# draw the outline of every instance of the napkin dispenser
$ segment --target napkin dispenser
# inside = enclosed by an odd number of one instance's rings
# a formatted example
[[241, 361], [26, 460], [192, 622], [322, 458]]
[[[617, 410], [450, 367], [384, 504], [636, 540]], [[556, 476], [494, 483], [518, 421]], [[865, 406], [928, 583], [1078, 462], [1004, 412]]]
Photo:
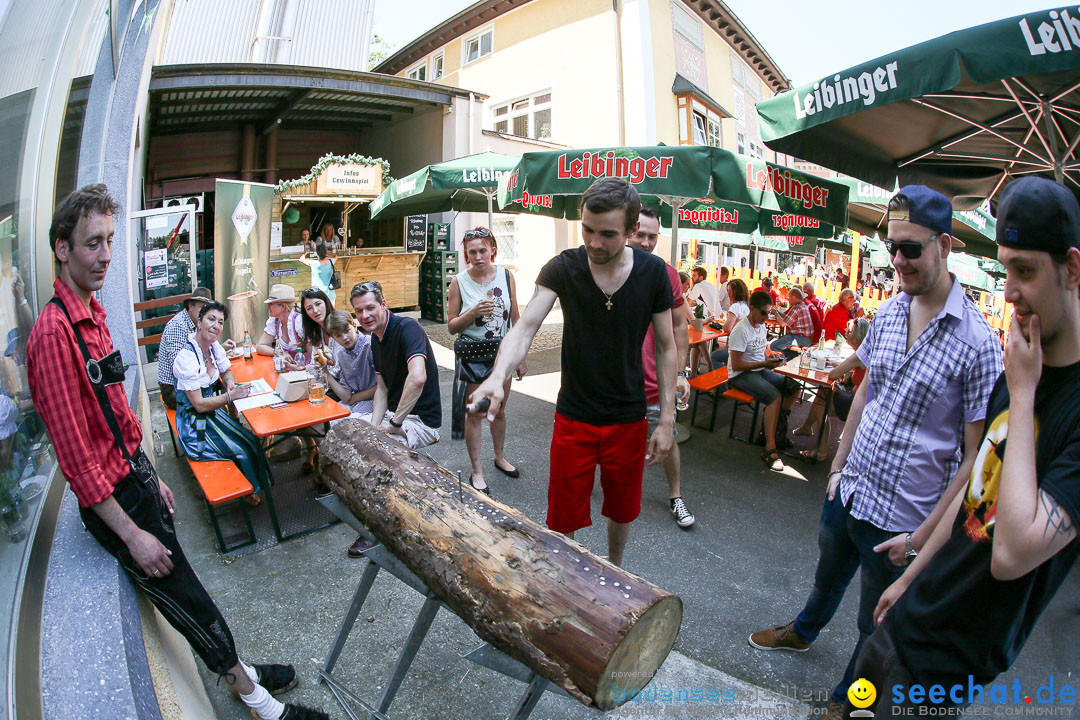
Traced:
[[278, 379], [275, 390], [276, 394], [284, 401], [289, 402], [293, 402], [307, 397], [309, 376], [305, 371], [290, 371], [292, 372], [280, 373]]

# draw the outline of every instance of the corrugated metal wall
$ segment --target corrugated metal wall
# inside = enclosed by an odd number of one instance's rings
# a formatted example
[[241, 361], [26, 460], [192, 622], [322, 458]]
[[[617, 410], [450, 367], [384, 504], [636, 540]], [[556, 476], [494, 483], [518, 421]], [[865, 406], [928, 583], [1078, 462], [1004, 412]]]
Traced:
[[0, 23], [0, 99], [38, 86], [53, 69], [45, 64], [55, 58], [55, 46], [63, 39], [68, 27], [56, 19], [70, 14], [75, 3], [71, 0], [36, 0], [32, 2], [11, 2]]
[[167, 65], [201, 63], [246, 63], [252, 61], [250, 56], [261, 6], [261, 0], [174, 0], [163, 51], [158, 64]]
[[[260, 60], [270, 63], [341, 69], [357, 71], [364, 70], [363, 39], [370, 30], [367, 26], [369, 8], [373, 0], [199, 0], [175, 0], [164, 45], [157, 64], [164, 65], [206, 63], [246, 63]], [[261, 39], [259, 48], [254, 43], [260, 33], [260, 19], [265, 18], [263, 32], [270, 37], [292, 38], [279, 40]]]
[[370, 31], [366, 24], [369, 5], [375, 0], [294, 0], [300, 4], [296, 19], [294, 40], [291, 50], [291, 64], [304, 66], [323, 67], [359, 71], [365, 70], [365, 60], [362, 55], [364, 33]]

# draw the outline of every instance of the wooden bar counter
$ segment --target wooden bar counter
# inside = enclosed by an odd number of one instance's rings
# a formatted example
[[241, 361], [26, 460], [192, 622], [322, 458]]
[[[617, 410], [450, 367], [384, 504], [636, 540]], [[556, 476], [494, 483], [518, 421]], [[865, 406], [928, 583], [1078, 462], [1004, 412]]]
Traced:
[[[424, 252], [386, 252], [362, 250], [352, 255], [339, 255], [335, 261], [336, 269], [342, 274], [342, 286], [337, 292], [337, 307], [348, 310], [348, 293], [356, 283], [367, 281], [377, 281], [381, 284], [388, 306], [392, 309], [416, 307], [419, 303], [420, 279], [420, 264]], [[298, 296], [312, 285], [310, 268], [298, 259], [298, 255], [278, 255], [271, 257], [269, 264], [271, 275], [270, 282], [286, 284], [293, 288]]]

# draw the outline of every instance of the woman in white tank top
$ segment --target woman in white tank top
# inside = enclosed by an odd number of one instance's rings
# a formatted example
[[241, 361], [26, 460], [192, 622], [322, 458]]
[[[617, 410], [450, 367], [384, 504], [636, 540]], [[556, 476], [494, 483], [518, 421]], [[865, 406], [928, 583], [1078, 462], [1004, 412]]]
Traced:
[[[494, 263], [497, 252], [497, 241], [488, 228], [478, 227], [465, 233], [462, 244], [469, 266], [453, 280], [449, 289], [448, 308], [448, 328], [451, 333], [475, 340], [502, 339], [519, 317], [516, 288], [513, 274]], [[470, 484], [475, 488], [490, 495], [490, 490], [485, 481], [480, 455], [483, 414], [464, 414], [464, 435], [472, 466]], [[497, 470], [514, 479], [520, 475], [518, 469], [506, 460], [503, 454], [506, 431], [505, 402], [490, 426]], [[456, 378], [453, 411], [460, 414], [467, 399], [479, 384], [466, 382], [462, 393]], [[516, 372], [519, 379], [527, 372], [527, 365], [523, 362]], [[509, 399], [510, 385], [508, 381], [504, 388], [504, 396]]]

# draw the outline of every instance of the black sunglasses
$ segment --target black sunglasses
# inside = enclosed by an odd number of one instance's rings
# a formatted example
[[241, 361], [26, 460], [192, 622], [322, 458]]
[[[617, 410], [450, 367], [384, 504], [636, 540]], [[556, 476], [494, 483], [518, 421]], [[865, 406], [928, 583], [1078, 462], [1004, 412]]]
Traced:
[[940, 237], [940, 233], [934, 233], [926, 242], [922, 243], [902, 242], [885, 239], [884, 244], [890, 258], [898, 251], [907, 259], [912, 260], [918, 259], [922, 255], [924, 248], [936, 240]]

